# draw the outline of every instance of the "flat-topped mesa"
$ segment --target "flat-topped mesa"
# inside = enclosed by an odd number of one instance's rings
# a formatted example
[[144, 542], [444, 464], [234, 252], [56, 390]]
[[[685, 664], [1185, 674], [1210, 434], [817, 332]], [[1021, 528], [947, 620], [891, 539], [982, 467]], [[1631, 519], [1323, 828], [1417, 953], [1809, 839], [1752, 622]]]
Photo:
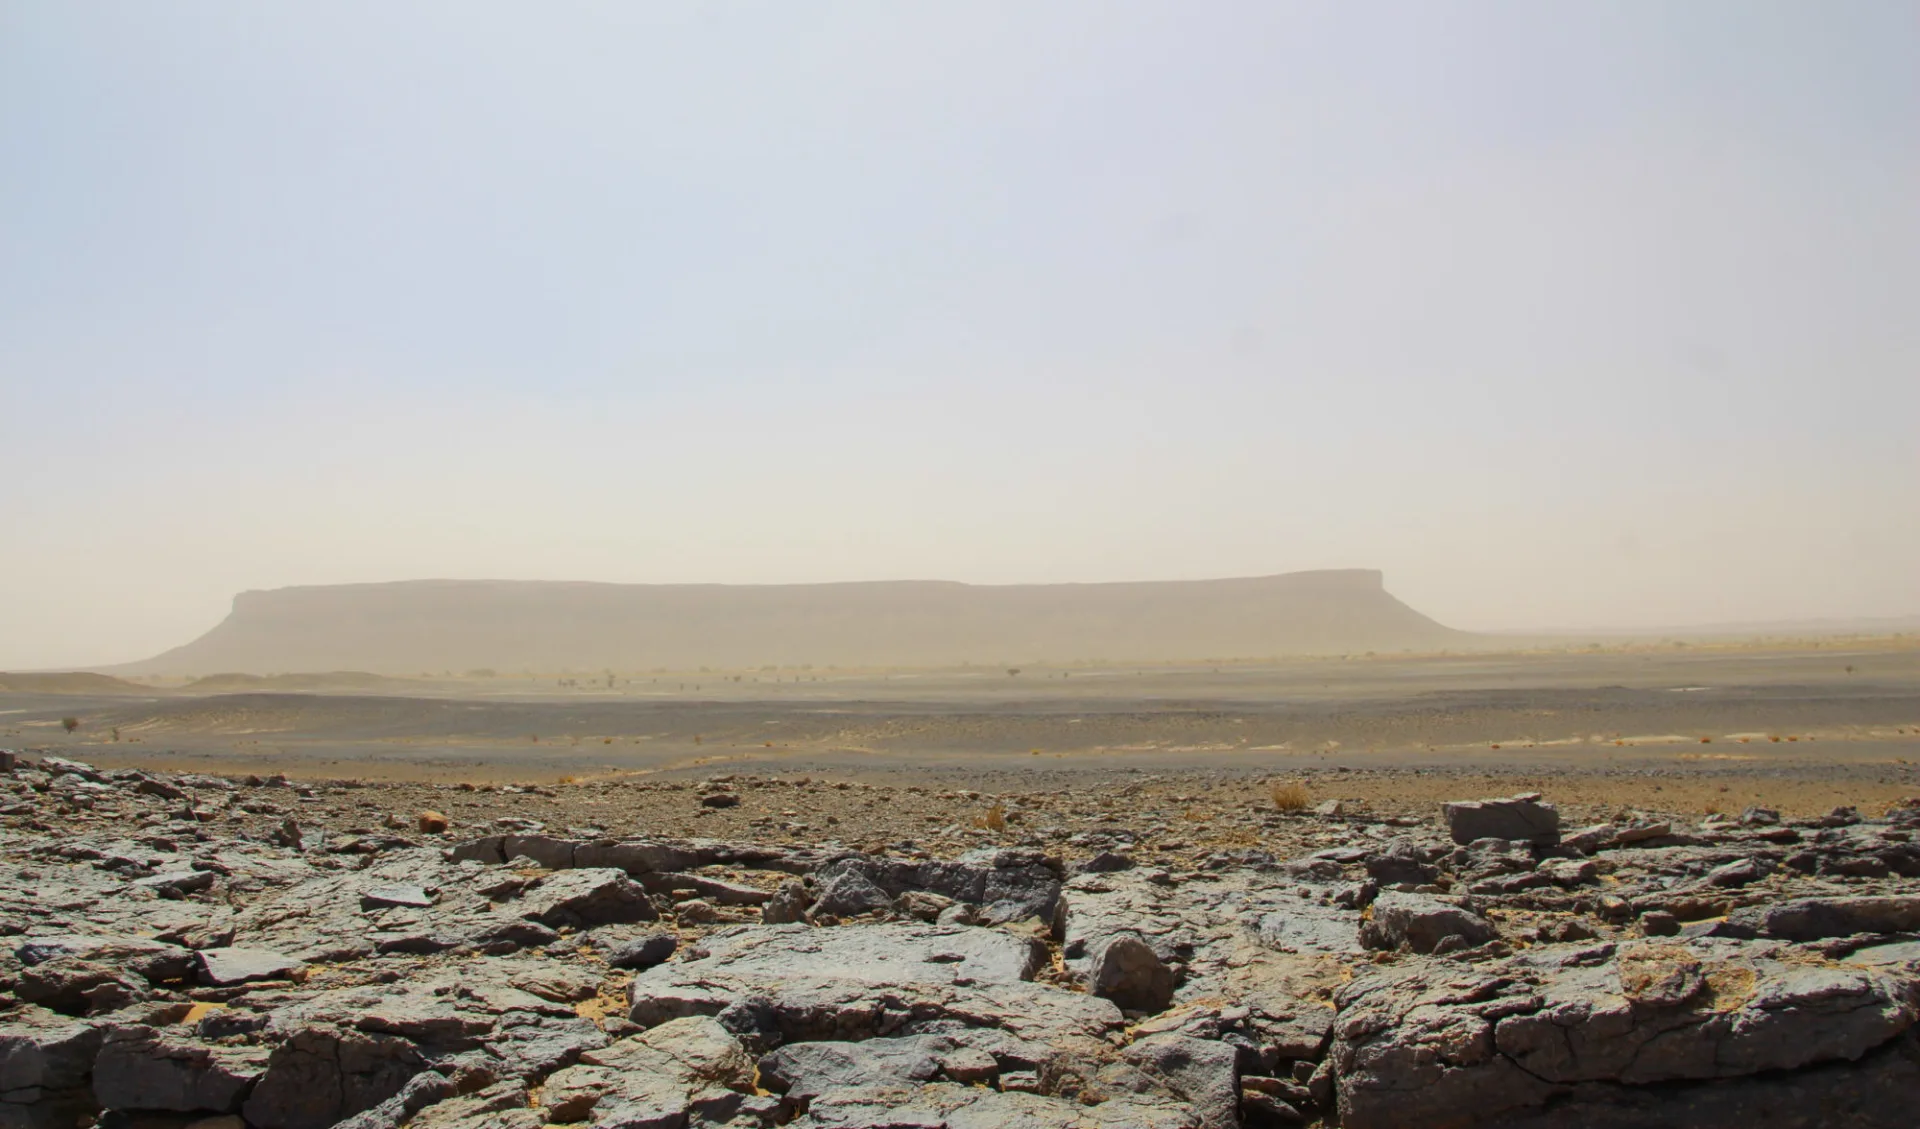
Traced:
[[128, 669], [145, 673], [316, 670], [620, 669], [781, 666], [930, 666], [969, 663], [1206, 659], [1459, 647], [1475, 637], [1440, 625], [1388, 594], [1377, 570], [1332, 570], [1235, 579], [1122, 583], [979, 586], [937, 580], [758, 586], [435, 580], [282, 589], [241, 593], [228, 618], [200, 639]]

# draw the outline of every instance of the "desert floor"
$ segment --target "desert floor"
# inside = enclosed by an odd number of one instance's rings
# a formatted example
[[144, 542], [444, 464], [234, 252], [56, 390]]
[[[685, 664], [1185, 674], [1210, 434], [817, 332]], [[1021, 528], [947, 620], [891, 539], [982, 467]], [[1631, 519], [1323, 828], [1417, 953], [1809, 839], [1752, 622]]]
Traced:
[[[1877, 810], [1920, 789], [1920, 638], [1762, 646], [1655, 646], [1475, 656], [1367, 656], [1243, 664], [907, 672], [681, 672], [599, 675], [381, 681], [378, 693], [284, 692], [271, 682], [234, 694], [162, 688], [114, 695], [0, 694], [0, 745], [41, 749], [101, 766], [402, 782], [572, 784], [556, 796], [476, 791], [473, 804], [541, 807], [594, 796], [596, 781], [694, 781], [722, 774], [868, 782], [894, 790], [923, 786], [948, 798], [910, 814], [864, 807], [783, 815], [751, 805], [715, 812], [667, 789], [628, 814], [658, 834], [740, 835], [752, 820], [847, 819], [846, 833], [890, 835], [890, 814], [917, 823], [972, 818], [951, 810], [956, 789], [1015, 799], [1073, 790], [1134, 795], [1144, 806], [1203, 821], [1208, 810], [1261, 804], [1274, 780], [1304, 780], [1313, 796], [1406, 811], [1465, 796], [1541, 791], [1576, 808], [1707, 812], [1760, 804], [1798, 815], [1850, 804]], [[552, 819], [606, 825], [609, 812], [553, 810]]]

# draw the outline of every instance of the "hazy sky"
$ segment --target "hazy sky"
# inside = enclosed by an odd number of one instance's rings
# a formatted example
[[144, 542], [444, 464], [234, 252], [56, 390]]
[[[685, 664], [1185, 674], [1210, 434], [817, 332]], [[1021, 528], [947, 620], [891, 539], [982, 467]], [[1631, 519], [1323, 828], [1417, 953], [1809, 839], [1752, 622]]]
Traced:
[[136, 659], [207, 630], [240, 589], [429, 576], [759, 582], [918, 577], [990, 582], [1210, 577], [1349, 566], [1384, 568], [1391, 591], [1453, 626], [1631, 625], [1920, 613], [1920, 27], [1911, 2], [1124, 2], [88, 4], [0, 0], [0, 668]]

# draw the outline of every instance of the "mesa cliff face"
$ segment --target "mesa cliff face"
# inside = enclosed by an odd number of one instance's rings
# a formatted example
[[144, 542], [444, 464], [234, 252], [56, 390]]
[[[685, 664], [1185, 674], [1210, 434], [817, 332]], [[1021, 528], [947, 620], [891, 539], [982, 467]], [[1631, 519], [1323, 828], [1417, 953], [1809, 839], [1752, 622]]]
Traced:
[[1460, 646], [1473, 638], [1421, 615], [1386, 592], [1377, 570], [1336, 570], [1225, 580], [1092, 584], [981, 586], [935, 581], [752, 586], [438, 580], [297, 588], [241, 593], [227, 619], [201, 638], [131, 668], [150, 673], [349, 670], [404, 672], [475, 669], [634, 669], [812, 664], [816, 666], [903, 666], [1040, 661], [1197, 659]]

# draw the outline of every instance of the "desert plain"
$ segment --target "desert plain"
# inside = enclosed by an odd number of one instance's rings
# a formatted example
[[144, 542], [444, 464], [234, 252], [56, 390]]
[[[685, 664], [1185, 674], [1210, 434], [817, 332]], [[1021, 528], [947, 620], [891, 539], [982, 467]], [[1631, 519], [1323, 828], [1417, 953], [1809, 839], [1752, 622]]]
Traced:
[[112, 678], [96, 674], [0, 675], [0, 1123], [32, 1129], [534, 1129], [554, 1125], [828, 1129], [1224, 1129], [1303, 1125], [1592, 1129], [1903, 1125], [1920, 1070], [1920, 638], [1654, 641], [1206, 663], [834, 670], [782, 668]]

